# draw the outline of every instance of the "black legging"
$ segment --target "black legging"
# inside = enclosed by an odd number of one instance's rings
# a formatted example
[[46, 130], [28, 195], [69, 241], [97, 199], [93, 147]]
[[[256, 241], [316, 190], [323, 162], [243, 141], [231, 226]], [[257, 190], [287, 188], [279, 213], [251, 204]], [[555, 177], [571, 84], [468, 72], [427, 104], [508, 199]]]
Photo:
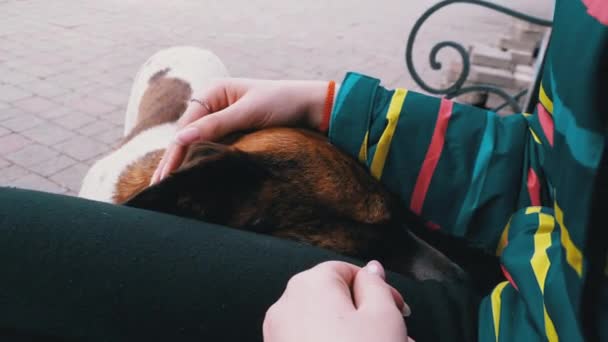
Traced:
[[[65, 196], [22, 190], [0, 188], [0, 332], [2, 341], [262, 341], [261, 327], [265, 311], [281, 294], [288, 279], [294, 274], [327, 260], [343, 260], [362, 265], [361, 261], [352, 260], [324, 250], [292, 242], [147, 211], [106, 204]], [[404, 295], [413, 312], [407, 323], [411, 336], [418, 341], [474, 341], [476, 337], [479, 298], [466, 288], [432, 282], [415, 282], [389, 272], [387, 280]]]

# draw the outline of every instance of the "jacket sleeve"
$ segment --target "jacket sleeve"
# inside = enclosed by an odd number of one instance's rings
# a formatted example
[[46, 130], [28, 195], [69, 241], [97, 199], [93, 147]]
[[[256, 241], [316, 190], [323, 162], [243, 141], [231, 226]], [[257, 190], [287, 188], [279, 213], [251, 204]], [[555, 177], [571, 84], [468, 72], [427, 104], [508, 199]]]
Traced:
[[532, 185], [538, 190], [539, 177], [532, 169], [539, 170], [540, 152], [534, 141], [540, 142], [540, 138], [532, 130], [534, 115], [513, 115], [502, 117], [493, 112], [400, 88], [388, 89], [380, 85], [380, 80], [368, 76], [350, 72], [340, 85], [331, 116], [329, 137], [333, 144], [366, 164], [372, 175], [383, 182], [392, 192], [396, 193], [407, 207], [426, 222], [429, 228], [440, 229], [457, 236], [465, 236], [490, 248], [495, 248], [506, 223], [516, 208], [534, 204], [542, 194], [529, 195], [530, 176], [533, 172]]

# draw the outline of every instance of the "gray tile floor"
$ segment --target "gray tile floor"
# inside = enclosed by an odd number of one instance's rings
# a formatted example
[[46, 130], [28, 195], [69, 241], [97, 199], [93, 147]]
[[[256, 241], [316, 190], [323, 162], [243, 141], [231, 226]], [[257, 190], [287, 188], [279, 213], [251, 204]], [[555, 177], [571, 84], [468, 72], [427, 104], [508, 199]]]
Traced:
[[[211, 49], [222, 58], [233, 75], [242, 77], [320, 79], [341, 79], [346, 71], [355, 70], [381, 78], [386, 86], [402, 86], [417, 90], [416, 85], [408, 78], [403, 56], [406, 38], [416, 18], [436, 0], [388, 0], [380, 2], [366, 0], [300, 1], [290, 0], [176, 1], [146, 0], [126, 1], [56, 0], [50, 1], [0, 0], [0, 184], [64, 194], [76, 194], [87, 169], [97, 158], [111, 150], [121, 136], [123, 116], [133, 76], [141, 63], [156, 51], [174, 45], [195, 45]], [[448, 39], [463, 42], [492, 42], [508, 30], [509, 18], [467, 5], [452, 5], [436, 15], [424, 26], [416, 46], [415, 60], [425, 78], [437, 84], [441, 74], [431, 70], [426, 63], [429, 50], [437, 41]], [[522, 0], [500, 2], [549, 18], [553, 1], [533, 2]], [[455, 54], [446, 51], [439, 56], [448, 60]]]

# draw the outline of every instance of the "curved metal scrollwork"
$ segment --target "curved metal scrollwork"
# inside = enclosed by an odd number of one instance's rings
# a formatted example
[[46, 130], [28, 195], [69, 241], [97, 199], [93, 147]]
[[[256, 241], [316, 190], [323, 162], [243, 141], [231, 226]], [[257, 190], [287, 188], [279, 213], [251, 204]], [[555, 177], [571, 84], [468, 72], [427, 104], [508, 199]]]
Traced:
[[414, 66], [413, 59], [413, 46], [417, 36], [422, 26], [430, 16], [442, 8], [455, 3], [465, 3], [482, 6], [524, 21], [539, 25], [548, 27], [552, 26], [552, 21], [528, 15], [500, 5], [481, 0], [444, 0], [430, 7], [416, 22], [413, 27], [407, 42], [406, 55], [405, 55], [407, 67], [414, 81], [424, 90], [432, 94], [442, 94], [449, 98], [480, 91], [496, 94], [505, 100], [505, 104], [494, 110], [499, 110], [509, 105], [516, 112], [521, 112], [521, 108], [517, 100], [526, 94], [526, 91], [520, 92], [514, 96], [510, 95], [505, 91], [495, 86], [487, 85], [480, 85], [463, 87], [469, 76], [471, 65], [469, 53], [462, 44], [452, 41], [444, 41], [440, 42], [433, 47], [430, 53], [429, 59], [430, 65], [434, 70], [441, 70], [442, 64], [437, 58], [439, 52], [445, 48], [452, 48], [459, 54], [462, 60], [462, 70], [457, 79], [454, 83], [446, 88], [435, 88], [423, 81]]

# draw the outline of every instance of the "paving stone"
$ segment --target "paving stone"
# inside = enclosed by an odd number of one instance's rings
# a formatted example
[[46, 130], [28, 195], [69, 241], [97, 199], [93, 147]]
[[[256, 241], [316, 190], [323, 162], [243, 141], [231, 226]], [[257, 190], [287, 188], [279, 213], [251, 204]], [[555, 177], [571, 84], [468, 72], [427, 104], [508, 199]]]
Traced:
[[74, 73], [70, 73], [65, 72], [57, 74], [45, 78], [46, 81], [51, 83], [60, 84], [69, 89], [76, 89], [82, 86], [85, 86], [89, 84], [94, 83], [93, 79], [86, 78]]
[[520, 40], [511, 36], [503, 36], [499, 41], [499, 47], [503, 49], [510, 50], [514, 49], [524, 51], [532, 51], [539, 45], [538, 41], [533, 39], [525, 40]]
[[94, 136], [95, 139], [111, 146], [115, 146], [123, 138], [123, 134], [122, 129], [114, 129], [116, 130], [111, 130], [100, 134], [96, 136]]
[[511, 57], [512, 63], [516, 65], [520, 64], [529, 65], [533, 64], [534, 60], [535, 60], [532, 52], [531, 51], [519, 50], [512, 49], [508, 51], [511, 55]]
[[74, 109], [63, 106], [59, 106], [61, 107], [52, 108], [47, 110], [41, 111], [37, 113], [37, 116], [44, 119], [53, 119], [71, 114], [75, 114], [76, 112]]
[[0, 124], [5, 121], [16, 117], [21, 115], [23, 111], [14, 107], [10, 105], [1, 109], [0, 110]]
[[8, 161], [2, 158], [0, 158], [0, 176], [1, 174], [1, 169], [5, 168], [11, 165], [12, 164]]
[[124, 107], [120, 109], [103, 115], [103, 118], [108, 121], [120, 127], [121, 131], [124, 126], [126, 113], [126, 107]]
[[105, 144], [99, 142], [91, 138], [79, 135], [77, 135], [55, 146], [56, 149], [61, 151], [67, 155], [79, 161], [84, 161], [99, 155], [109, 150], [109, 147]]
[[24, 84], [33, 82], [37, 80], [37, 78], [27, 73], [17, 71], [10, 69], [8, 71], [4, 71], [2, 75], [3, 78], [9, 82], [9, 84], [18, 86]]
[[0, 101], [9, 103], [15, 101], [27, 98], [32, 96], [32, 93], [21, 89], [12, 85], [0, 84]]
[[28, 169], [44, 177], [48, 177], [65, 169], [77, 163], [77, 161], [65, 155], [60, 155], [45, 161], [28, 167]]
[[4, 156], [8, 154], [18, 150], [32, 143], [27, 139], [20, 134], [16, 133], [11, 133], [0, 138], [0, 156]]
[[544, 35], [548, 28], [519, 20], [515, 20], [512, 27], [511, 33], [513, 38], [517, 40], [524, 41], [541, 41]]
[[113, 86], [119, 82], [125, 79], [125, 73], [119, 73], [113, 72], [115, 73], [104, 73], [100, 74], [95, 77], [95, 82], [107, 86]]
[[51, 146], [66, 140], [74, 136], [75, 134], [74, 132], [63, 127], [52, 123], [44, 123], [33, 128], [22, 132], [22, 135], [26, 137], [35, 142], [49, 146]]
[[514, 71], [517, 73], [533, 76], [535, 75], [536, 71], [534, 67], [527, 65], [517, 65]]
[[111, 105], [103, 102], [93, 97], [81, 97], [83, 98], [66, 103], [66, 105], [79, 111], [87, 114], [100, 115], [110, 112], [116, 109], [116, 106]]
[[107, 131], [113, 131], [120, 130], [117, 126], [102, 120], [96, 120], [89, 124], [82, 127], [78, 130], [80, 134], [87, 136], [94, 136], [103, 133]]
[[55, 183], [39, 175], [35, 174], [29, 174], [22, 177], [13, 180], [9, 186], [18, 188], [58, 194], [65, 193], [66, 189]]
[[472, 65], [470, 69], [470, 75], [468, 80], [475, 83], [489, 84], [496, 85], [500, 87], [509, 88], [513, 88], [515, 84], [515, 79], [513, 73], [509, 71], [474, 65]]
[[0, 125], [14, 132], [21, 132], [28, 129], [35, 127], [43, 123], [44, 121], [35, 115], [23, 112], [12, 118], [4, 121]]
[[50, 76], [58, 73], [57, 69], [51, 66], [48, 66], [36, 64], [29, 64], [31, 65], [27, 65], [27, 67], [23, 68], [23, 72], [24, 72], [36, 78], [40, 79], [44, 79]]
[[[97, 99], [101, 101], [101, 98], [97, 95], [107, 87], [103, 84], [97, 83], [91, 83], [91, 84], [80, 86], [72, 90], [73, 98], [77, 99], [81, 102], [85, 100], [82, 100], [89, 97]], [[103, 103], [108, 104], [107, 101]]]
[[118, 91], [112, 88], [108, 88], [97, 93], [96, 96], [102, 101], [118, 107], [126, 107], [129, 97], [129, 92], [124, 92]]
[[89, 166], [81, 163], [78, 163], [50, 177], [51, 180], [55, 182], [73, 192], [77, 193], [81, 187], [82, 181], [89, 169]]
[[43, 112], [48, 111], [59, 106], [58, 104], [47, 99], [37, 96], [33, 96], [33, 97], [14, 102], [12, 104], [13, 106], [26, 112], [34, 114], [38, 114], [39, 112]]
[[0, 127], [0, 137], [7, 135], [11, 133], [11, 131], [1, 126]]
[[75, 110], [71, 110], [72, 114], [64, 115], [59, 117], [53, 118], [53, 121], [59, 125], [72, 130], [77, 130], [77, 129], [86, 125], [96, 120], [95, 118], [78, 112]]
[[532, 75], [526, 72], [515, 72], [514, 75], [515, 79], [514, 84], [519, 88], [527, 88], [531, 87], [533, 82], [534, 82], [534, 75]]
[[[35, 53], [27, 57], [27, 61], [33, 64], [43, 65], [47, 66], [49, 65], [56, 66], [54, 65], [65, 63], [65, 58], [61, 56], [44, 52]], [[39, 43], [36, 47], [40, 47]]]
[[16, 165], [12, 165], [7, 167], [0, 170], [0, 185], [9, 185], [14, 179], [23, 177], [31, 173], [30, 171], [20, 166]]
[[55, 83], [50, 82], [45, 80], [36, 80], [38, 81], [28, 83], [24, 85], [20, 85], [20, 88], [25, 89], [31, 92], [35, 95], [47, 98], [52, 99], [57, 96], [64, 95], [70, 92], [70, 90]]
[[43, 145], [37, 144], [31, 144], [19, 150], [6, 155], [5, 154], [5, 158], [10, 161], [21, 166], [27, 167], [35, 165], [53, 158], [57, 157], [59, 153]]
[[475, 44], [472, 46], [471, 57], [471, 63], [475, 65], [484, 66], [494, 68], [509, 70], [513, 70], [514, 66], [512, 62], [512, 57], [510, 53], [502, 50], [498, 48], [481, 44]]

